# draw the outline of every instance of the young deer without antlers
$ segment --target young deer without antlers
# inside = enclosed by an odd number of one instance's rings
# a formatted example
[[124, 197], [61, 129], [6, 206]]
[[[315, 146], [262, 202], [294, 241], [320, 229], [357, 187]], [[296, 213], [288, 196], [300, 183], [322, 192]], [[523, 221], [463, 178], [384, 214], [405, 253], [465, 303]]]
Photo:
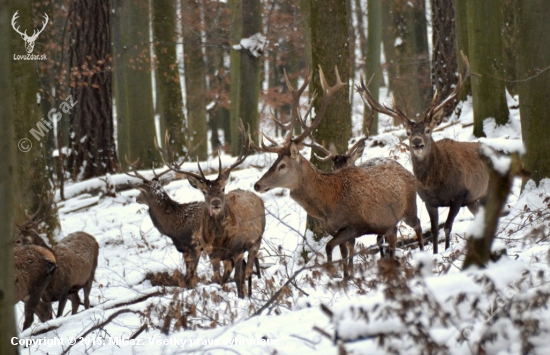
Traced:
[[[196, 269], [200, 256], [197, 241], [193, 236], [200, 228], [201, 218], [204, 208], [204, 202], [198, 201], [181, 204], [171, 199], [166, 192], [160, 179], [164, 175], [172, 170], [169, 169], [159, 174], [154, 173], [154, 177], [150, 180], [146, 178], [137, 171], [135, 167], [137, 161], [133, 163], [127, 162], [133, 173], [125, 173], [129, 176], [141, 179], [142, 182], [133, 186], [140, 191], [136, 201], [149, 207], [149, 214], [153, 224], [161, 234], [168, 236], [172, 241], [178, 252], [182, 253], [186, 267], [186, 275], [184, 279], [185, 285], [190, 288], [194, 287], [195, 281]], [[155, 139], [155, 144], [158, 150], [163, 154], [170, 154], [169, 150], [159, 148]]]
[[480, 143], [458, 142], [451, 139], [445, 139], [435, 142], [432, 136], [433, 129], [441, 123], [443, 114], [443, 108], [458, 96], [461, 86], [470, 74], [467, 58], [463, 56], [465, 64], [465, 71], [452, 93], [444, 100], [437, 105], [439, 99], [437, 91], [422, 120], [412, 120], [394, 104], [393, 110], [378, 103], [370, 93], [362, 80], [360, 91], [372, 109], [404, 122], [409, 139], [413, 171], [416, 178], [416, 187], [418, 194], [424, 202], [430, 217], [434, 249], [434, 253], [438, 253], [438, 207], [449, 207], [449, 214], [444, 225], [445, 237], [445, 250], [450, 246], [450, 238], [453, 222], [461, 207], [466, 206], [475, 215], [480, 204], [484, 201], [488, 190], [489, 182], [488, 168], [480, 156]]
[[[38, 234], [35, 228], [42, 222], [31, 217], [25, 224], [19, 227], [20, 231], [15, 239], [16, 249], [37, 246], [48, 251], [53, 256], [57, 266], [42, 294], [42, 301], [36, 311], [40, 319], [44, 321], [52, 318], [51, 302], [58, 301], [57, 319], [62, 316], [67, 300], [70, 299], [72, 304], [72, 314], [75, 315], [81, 302], [78, 293], [81, 288], [84, 292], [84, 305], [87, 310], [90, 306], [89, 295], [91, 290], [98, 261], [99, 246], [94, 237], [84, 232], [71, 233], [52, 248], [50, 248]], [[51, 260], [51, 256], [46, 259]]]
[[[403, 199], [407, 217], [406, 222], [410, 222], [409, 226], [413, 228], [418, 237], [420, 234], [419, 243], [420, 249], [423, 249], [423, 240], [421, 230], [420, 220], [411, 216], [417, 216], [417, 211], [415, 181], [414, 175], [407, 170], [400, 164], [394, 160], [389, 158], [373, 158], [362, 163], [358, 168], [368, 169], [367, 171], [372, 172], [380, 170], [392, 180], [402, 180], [399, 186], [403, 188], [404, 192]], [[350, 149], [343, 154], [338, 154], [335, 146], [331, 144], [330, 151], [315, 141], [312, 135], [310, 137], [312, 141], [311, 147], [323, 152], [326, 156], [322, 157], [315, 154], [317, 159], [324, 162], [331, 161], [333, 165], [331, 170], [336, 171], [343, 168], [355, 166], [355, 161], [362, 156], [365, 146], [366, 141], [369, 135], [368, 130], [366, 135], [358, 140]], [[377, 235], [377, 242], [380, 247], [380, 255], [384, 256], [382, 245], [383, 235]], [[350, 259], [352, 261], [354, 241], [348, 244], [350, 251]]]
[[[199, 164], [198, 165], [200, 175], [188, 171], [184, 171], [176, 164], [169, 165], [172, 170], [187, 175], [191, 186], [198, 189], [203, 193], [205, 200], [205, 207], [202, 212], [200, 233], [201, 241], [210, 257], [215, 273], [215, 278], [219, 281], [219, 260], [224, 261], [224, 273], [221, 283], [226, 283], [234, 266], [235, 270], [235, 279], [239, 298], [243, 298], [245, 293], [245, 278], [248, 278], [249, 288], [247, 295], [251, 296], [251, 280], [253, 265], [256, 264], [257, 273], [260, 278], [259, 263], [257, 257], [266, 223], [264, 204], [261, 198], [249, 191], [237, 189], [225, 194], [225, 188], [231, 171], [245, 160], [248, 154], [249, 146], [249, 135], [244, 129], [241, 121], [239, 128], [243, 141], [239, 157], [230, 167], [222, 171], [221, 161], [219, 157], [218, 177], [213, 181], [206, 178]], [[244, 261], [244, 252], [248, 252], [248, 262]]]
[[[304, 145], [303, 141], [317, 128], [334, 93], [346, 84], [341, 81], [336, 69], [337, 82], [331, 88], [327, 83], [321, 69], [319, 73], [324, 94], [320, 108], [312, 124], [306, 127], [300, 135], [293, 137], [293, 127], [299, 120], [305, 122], [311, 110], [310, 106], [304, 119], [300, 118], [298, 110], [299, 98], [309, 83], [310, 77], [297, 91], [286, 81], [293, 96], [291, 121], [285, 127], [288, 132], [283, 145], [268, 148], [263, 142], [256, 149], [261, 151], [277, 153], [277, 160], [254, 186], [256, 191], [263, 193], [277, 187], [289, 189], [291, 197], [304, 208], [309, 215], [319, 220], [325, 229], [333, 237], [326, 246], [327, 262], [332, 262], [332, 250], [338, 245], [344, 260], [344, 276], [349, 275], [346, 259], [348, 255], [347, 243], [365, 234], [387, 235], [390, 246], [390, 256], [394, 255], [397, 236], [396, 224], [403, 219], [410, 225], [416, 225], [417, 218], [416, 213], [406, 209], [403, 199], [406, 189], [404, 182], [393, 175], [387, 176], [387, 171], [392, 169], [391, 164], [385, 169], [365, 169], [353, 166], [346, 167], [332, 172], [321, 172], [300, 154], [299, 150]], [[420, 228], [415, 228], [419, 240], [421, 240]], [[275, 145], [274, 139], [266, 138]]]

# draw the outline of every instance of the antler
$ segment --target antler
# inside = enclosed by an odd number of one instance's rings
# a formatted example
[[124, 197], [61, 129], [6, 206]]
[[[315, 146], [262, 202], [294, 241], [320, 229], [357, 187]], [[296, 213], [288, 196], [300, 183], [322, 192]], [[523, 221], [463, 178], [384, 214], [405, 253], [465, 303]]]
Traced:
[[441, 110], [448, 104], [453, 101], [457, 97], [460, 92], [462, 86], [467, 79], [471, 74], [468, 58], [461, 51], [461, 56], [464, 63], [464, 70], [462, 75], [459, 75], [459, 80], [455, 87], [449, 96], [437, 105], [437, 101], [439, 100], [439, 95], [436, 89], [435, 93], [431, 103], [426, 112], [425, 119], [426, 122], [430, 122], [434, 117], [437, 117]]
[[[250, 143], [250, 133], [244, 129], [244, 126], [242, 120], [239, 120], [239, 126], [238, 128], [241, 134], [242, 140], [241, 151], [240, 149], [239, 155], [235, 162], [229, 167], [222, 172], [222, 167], [221, 158], [218, 153], [219, 166], [218, 171], [218, 175], [217, 179], [227, 179], [231, 171], [245, 160], [249, 153]], [[180, 173], [192, 176], [199, 180], [203, 181], [207, 180], [198, 160], [197, 163], [200, 175], [185, 170], [181, 170], [182, 163], [176, 165], [171, 159], [170, 164], [167, 164], [170, 170]]]
[[371, 108], [373, 110], [378, 112], [389, 116], [395, 118], [400, 121], [410, 122], [411, 120], [396, 106], [395, 99], [392, 95], [392, 97], [394, 108], [393, 110], [385, 105], [381, 105], [373, 96], [368, 89], [368, 85], [371, 83], [372, 76], [367, 85], [365, 85], [362, 75], [360, 77], [360, 85], [356, 85], [356, 90], [361, 96], [364, 102], [368, 104]]
[[22, 36], [28, 37], [27, 33], [26, 35], [26, 29], [24, 33], [20, 32], [19, 29], [20, 26], [15, 27], [16, 25], [16, 20], [19, 18], [18, 9], [14, 14], [12, 18], [11, 24], [14, 30]]
[[125, 174], [132, 177], [139, 178], [143, 180], [143, 182], [150, 182], [150, 180], [146, 178], [137, 171], [136, 166], [139, 162], [140, 158], [138, 158], [133, 162], [130, 161], [126, 155], [125, 156], [125, 160], [130, 169], [133, 171], [133, 174], [126, 172], [123, 173]]

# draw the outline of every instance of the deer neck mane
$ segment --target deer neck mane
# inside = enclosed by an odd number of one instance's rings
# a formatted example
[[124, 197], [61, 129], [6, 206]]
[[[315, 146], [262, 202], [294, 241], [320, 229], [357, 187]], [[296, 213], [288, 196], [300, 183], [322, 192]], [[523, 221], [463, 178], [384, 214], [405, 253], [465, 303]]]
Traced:
[[413, 171], [418, 185], [424, 188], [440, 180], [440, 176], [447, 173], [441, 169], [442, 154], [443, 153], [431, 136], [430, 139], [430, 150], [424, 159], [417, 158], [411, 150], [411, 155], [413, 166]]
[[325, 221], [327, 214], [331, 212], [327, 209], [329, 204], [319, 204], [319, 196], [323, 195], [324, 199], [330, 201], [330, 195], [338, 195], [341, 188], [337, 182], [337, 176], [333, 173], [324, 172], [316, 168], [313, 164], [303, 157], [301, 157], [300, 172], [296, 175], [301, 176], [295, 189], [290, 190], [290, 195], [310, 216]]

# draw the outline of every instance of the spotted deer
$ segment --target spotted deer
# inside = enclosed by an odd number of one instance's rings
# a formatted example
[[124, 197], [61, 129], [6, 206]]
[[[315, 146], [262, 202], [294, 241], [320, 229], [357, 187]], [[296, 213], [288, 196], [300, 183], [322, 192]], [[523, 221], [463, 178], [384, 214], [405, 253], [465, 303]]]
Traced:
[[489, 170], [480, 155], [480, 143], [468, 142], [460, 142], [450, 139], [445, 139], [435, 142], [432, 136], [433, 131], [442, 121], [445, 106], [457, 97], [464, 82], [470, 74], [467, 58], [463, 55], [465, 66], [464, 73], [459, 77], [459, 81], [451, 94], [439, 103], [439, 94], [435, 93], [431, 103], [421, 119], [415, 120], [410, 118], [394, 103], [393, 108], [382, 105], [373, 97], [362, 80], [359, 90], [373, 110], [387, 115], [404, 123], [409, 140], [409, 145], [414, 174], [416, 178], [416, 189], [419, 196], [424, 202], [430, 218], [434, 252], [438, 254], [438, 236], [439, 232], [438, 219], [438, 207], [449, 207], [449, 212], [444, 226], [445, 238], [445, 249], [449, 248], [453, 222], [461, 207], [467, 207], [475, 215], [480, 205], [485, 200], [489, 185]]
[[409, 208], [403, 203], [407, 188], [405, 181], [397, 177], [396, 168], [391, 164], [384, 164], [365, 169], [353, 166], [349, 166], [330, 172], [320, 171], [301, 155], [300, 150], [304, 145], [304, 140], [318, 127], [324, 116], [327, 107], [334, 93], [346, 84], [342, 82], [336, 69], [337, 80], [335, 86], [329, 86], [321, 69], [319, 73], [323, 91], [322, 103], [313, 122], [303, 130], [301, 134], [293, 136], [294, 127], [300, 120], [305, 123], [311, 111], [311, 105], [302, 119], [298, 111], [300, 97], [312, 78], [307, 79], [299, 89], [295, 89], [287, 82], [293, 97], [291, 120], [286, 126], [279, 122], [288, 132], [282, 144], [278, 144], [273, 138], [265, 137], [275, 146], [266, 146], [263, 140], [260, 147], [256, 147], [258, 151], [277, 153], [277, 159], [264, 175], [253, 185], [256, 191], [263, 193], [275, 188], [286, 188], [290, 190], [290, 197], [303, 207], [308, 214], [320, 221], [325, 230], [333, 238], [326, 244], [327, 262], [332, 263], [332, 252], [335, 247], [339, 247], [343, 258], [344, 276], [349, 276], [347, 259], [349, 246], [354, 239], [365, 234], [385, 235], [388, 239], [390, 256], [394, 256], [397, 237], [397, 223], [401, 220], [414, 227], [418, 240], [422, 240], [421, 231], [415, 209]]

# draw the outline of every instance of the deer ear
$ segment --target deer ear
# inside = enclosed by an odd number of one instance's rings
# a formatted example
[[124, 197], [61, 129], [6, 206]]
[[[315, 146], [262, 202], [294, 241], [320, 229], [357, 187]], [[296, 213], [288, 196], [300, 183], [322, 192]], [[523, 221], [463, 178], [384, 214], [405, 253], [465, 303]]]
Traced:
[[300, 154], [298, 146], [293, 142], [292, 142], [290, 146], [290, 154], [291, 158], [296, 159], [294, 160], [299, 161]]
[[203, 185], [203, 181], [191, 175], [187, 175], [188, 180], [190, 184], [192, 187], [200, 190], [202, 185]]

